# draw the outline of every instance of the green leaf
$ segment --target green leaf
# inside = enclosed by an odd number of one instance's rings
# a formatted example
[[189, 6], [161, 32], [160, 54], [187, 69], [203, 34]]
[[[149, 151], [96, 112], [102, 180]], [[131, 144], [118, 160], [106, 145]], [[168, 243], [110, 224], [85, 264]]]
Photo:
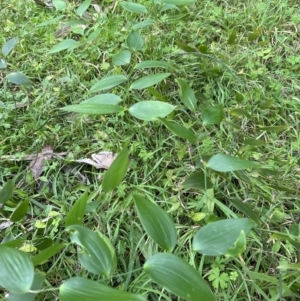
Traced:
[[23, 252], [17, 250], [6, 246], [0, 245], [0, 286], [8, 290], [12, 293], [18, 293], [16, 294], [27, 293], [30, 289], [34, 279], [34, 267], [28, 255]]
[[266, 142], [262, 140], [258, 139], [246, 138], [248, 139], [246, 139], [243, 141], [245, 145], [257, 146], [261, 146], [266, 145]]
[[131, 12], [136, 13], [147, 13], [147, 10], [145, 6], [140, 4], [131, 2], [123, 1], [119, 3], [123, 8]]
[[104, 94], [100, 94], [88, 99], [81, 102], [81, 104], [85, 103], [94, 104], [98, 104], [113, 105], [117, 105], [121, 100], [121, 99], [118, 95], [110, 93], [106, 93]]
[[57, 11], [61, 11], [65, 9], [66, 8], [66, 4], [65, 1], [61, 0], [52, 0], [53, 5], [56, 9]]
[[159, 101], [142, 101], [135, 104], [129, 108], [129, 113], [133, 116], [139, 119], [147, 121], [152, 121], [156, 120], [160, 117], [163, 118], [170, 114], [175, 108], [175, 107], [168, 103]]
[[9, 180], [4, 186], [1, 190], [0, 193], [0, 204], [3, 204], [10, 200], [12, 198], [15, 187], [14, 182], [13, 180]]
[[0, 59], [0, 69], [5, 69], [7, 66], [7, 61], [6, 63], [5, 59]]
[[144, 44], [143, 40], [139, 33], [136, 31], [132, 31], [127, 38], [127, 43], [128, 47], [135, 51], [137, 50], [141, 50], [143, 48]]
[[147, 233], [160, 247], [169, 252], [173, 250], [176, 244], [177, 240], [177, 232], [173, 221], [167, 213], [161, 208], [156, 204], [146, 199], [139, 195], [133, 195], [134, 200], [136, 209], [140, 220], [144, 228]]
[[151, 26], [155, 23], [155, 21], [151, 19], [146, 19], [146, 20], [139, 22], [134, 25], [133, 25], [131, 29], [135, 31], [139, 29], [140, 29]]
[[243, 230], [242, 229], [238, 237], [235, 242], [233, 247], [232, 247], [227, 250], [225, 255], [228, 257], [236, 257], [243, 253], [245, 251], [246, 247], [246, 238], [245, 234]]
[[294, 263], [282, 262], [282, 260], [279, 264], [278, 268], [284, 271], [289, 270], [287, 269], [298, 270], [299, 272], [300, 268], [300, 263]]
[[113, 56], [112, 61], [115, 64], [113, 65], [120, 66], [125, 65], [129, 63], [130, 63], [131, 57], [131, 52], [128, 50], [122, 50], [117, 54]]
[[82, 16], [87, 10], [91, 4], [92, 0], [86, 0], [80, 4], [76, 11], [77, 15], [79, 15], [81, 18]]
[[18, 37], [15, 37], [11, 39], [4, 44], [2, 48], [2, 53], [5, 58], [13, 49], [17, 44], [19, 40]]
[[180, 10], [176, 5], [172, 4], [163, 4], [160, 9], [159, 12], [160, 13], [164, 12], [168, 10], [174, 9], [179, 11]]
[[107, 192], [112, 191], [115, 187], [119, 185], [125, 176], [127, 171], [129, 160], [128, 148], [126, 144], [122, 150], [115, 159], [109, 168], [104, 175], [102, 183], [102, 187], [105, 192]]
[[33, 259], [31, 259], [34, 266], [36, 266], [45, 263], [48, 259], [56, 254], [67, 245], [60, 243], [62, 244], [57, 244], [49, 247], [43, 250], [36, 255], [31, 258]]
[[79, 42], [74, 40], [75, 39], [66, 39], [64, 40], [52, 47], [49, 51], [50, 54], [59, 52], [65, 50], [70, 49], [74, 47], [79, 45]]
[[137, 64], [134, 68], [135, 69], [153, 68], [164, 68], [171, 69], [173, 68], [171, 64], [167, 62], [163, 61], [147, 60], [149, 61], [143, 61]]
[[81, 247], [81, 249], [78, 253], [79, 259], [83, 267], [87, 269], [88, 271], [98, 275], [109, 276], [113, 273], [116, 266], [116, 259], [115, 252], [113, 247], [106, 236], [99, 232], [95, 232], [80, 225], [72, 225], [67, 228], [66, 231], [70, 232], [70, 237], [72, 242], [75, 243]]
[[245, 116], [248, 118], [251, 118], [251, 116], [248, 111], [245, 110], [240, 108], [238, 108], [230, 110], [230, 114], [233, 116], [240, 117], [238, 118]]
[[233, 247], [241, 231], [243, 230], [246, 236], [254, 225], [252, 221], [246, 218], [241, 218], [239, 219], [232, 219], [217, 221], [204, 226], [197, 233], [194, 237], [193, 244], [193, 249], [198, 252], [204, 255], [213, 256], [217, 256], [226, 254], [227, 250]]
[[[33, 301], [35, 298], [37, 294], [38, 293], [34, 293], [30, 292], [29, 293], [19, 294], [14, 293], [10, 293], [8, 299], [7, 297], [7, 301]], [[44, 281], [45, 279], [45, 273], [35, 272], [33, 281], [32, 285], [30, 289], [32, 291], [37, 291], [41, 289]]]
[[196, 270], [180, 258], [172, 254], [164, 253], [158, 253], [149, 258], [144, 265], [145, 273], [149, 275], [151, 279], [172, 293], [188, 301], [216, 301], [209, 287]]
[[130, 87], [130, 90], [134, 89], [138, 89], [138, 90], [146, 88], [154, 85], [160, 82], [165, 79], [171, 75], [170, 73], [157, 73], [155, 74], [149, 75], [141, 78], [133, 82]]
[[141, 296], [134, 294], [111, 288], [105, 285], [95, 281], [88, 279], [80, 277], [76, 277], [66, 280], [59, 288], [59, 300], [62, 301], [101, 301], [99, 300], [108, 301], [146, 301], [146, 299]]
[[11, 221], [13, 222], [17, 222], [21, 220], [27, 213], [29, 205], [29, 199], [26, 199], [18, 205], [12, 214], [10, 218]]
[[162, 0], [161, 2], [163, 3], [177, 5], [186, 5], [190, 4], [195, 3], [196, 0]]
[[123, 75], [112, 75], [102, 79], [96, 83], [91, 87], [90, 92], [97, 92], [97, 91], [110, 89], [127, 81], [127, 78]]
[[36, 26], [36, 28], [50, 25], [55, 24], [60, 20], [65, 17], [64, 15], [60, 15], [60, 16], [54, 18], [41, 23]]
[[253, 210], [251, 206], [247, 203], [240, 200], [236, 198], [232, 198], [228, 199], [233, 203], [235, 207], [245, 214], [252, 220], [257, 224], [259, 225], [261, 222], [259, 218]]
[[32, 85], [32, 83], [30, 79], [26, 76], [23, 74], [19, 72], [12, 72], [7, 75], [7, 79], [11, 82], [17, 85], [21, 85], [28, 86]]
[[227, 172], [245, 169], [252, 168], [258, 168], [262, 166], [259, 163], [242, 159], [235, 157], [223, 154], [218, 154], [211, 157], [206, 166], [211, 169], [221, 172]]
[[176, 42], [175, 40], [175, 43], [178, 47], [186, 52], [196, 52], [196, 49], [182, 42], [177, 40]]
[[196, 143], [197, 141], [197, 139], [194, 133], [190, 130], [174, 122], [166, 120], [167, 119], [160, 118], [160, 119], [167, 128], [176, 135], [182, 138], [187, 140], [191, 143]]
[[213, 185], [211, 181], [207, 178], [203, 172], [195, 172], [188, 176], [188, 177], [184, 182], [182, 185], [183, 188], [188, 189], [192, 189], [205, 190], [213, 188]]
[[18, 247], [25, 242], [25, 239], [21, 239], [22, 238], [18, 239], [15, 239], [3, 242], [2, 240], [1, 245], [4, 246], [15, 248]]
[[102, 28], [98, 28], [96, 29], [92, 32], [91, 32], [87, 38], [87, 42], [91, 43], [93, 41], [99, 36], [102, 31]]
[[206, 108], [202, 110], [202, 114], [203, 124], [205, 125], [214, 124], [218, 124], [222, 122], [223, 116], [223, 106], [220, 104], [215, 106]]
[[259, 130], [264, 131], [272, 131], [277, 132], [285, 130], [290, 126], [285, 125], [281, 125], [279, 126], [259, 126]]
[[181, 79], [176, 79], [177, 83], [178, 82], [180, 89], [179, 95], [181, 100], [186, 107], [188, 109], [192, 111], [192, 112], [196, 112], [197, 104], [197, 100], [195, 96], [194, 92], [185, 80]]
[[87, 114], [108, 114], [117, 113], [122, 111], [122, 107], [114, 105], [103, 104], [87, 103], [80, 103], [82, 104], [75, 105], [71, 105], [61, 108], [61, 110], [66, 111], [78, 113]]
[[228, 40], [227, 44], [230, 45], [234, 45], [236, 40], [237, 35], [237, 31], [235, 29], [233, 30], [232, 31], [228, 39]]
[[88, 193], [86, 190], [83, 195], [77, 200], [71, 209], [68, 213], [66, 217], [65, 222], [66, 227], [75, 224], [81, 225], [83, 221], [84, 214], [85, 214], [88, 197]]

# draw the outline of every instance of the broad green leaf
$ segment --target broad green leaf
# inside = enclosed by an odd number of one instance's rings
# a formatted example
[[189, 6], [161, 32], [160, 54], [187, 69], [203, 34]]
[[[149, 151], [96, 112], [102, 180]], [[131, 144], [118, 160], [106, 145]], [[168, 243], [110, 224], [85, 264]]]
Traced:
[[155, 23], [155, 21], [151, 19], [146, 19], [146, 20], [139, 22], [134, 25], [133, 25], [131, 29], [135, 31], [139, 29], [140, 29], [151, 26]]
[[28, 86], [32, 85], [32, 83], [30, 79], [22, 73], [18, 72], [12, 72], [7, 75], [8, 82], [9, 81], [17, 85], [21, 85]]
[[41, 23], [36, 26], [37, 28], [40, 27], [46, 26], [50, 25], [55, 24], [64, 17], [64, 15], [60, 15], [60, 16], [54, 18]]
[[104, 175], [102, 183], [102, 187], [105, 192], [107, 192], [112, 191], [115, 187], [119, 185], [125, 176], [127, 171], [129, 160], [128, 148], [126, 144], [122, 150], [117, 156], [109, 168]]
[[49, 247], [43, 250], [36, 255], [31, 258], [33, 259], [31, 259], [34, 266], [36, 266], [45, 263], [48, 259], [56, 254], [67, 245], [60, 243], [62, 244], [57, 244]]
[[[30, 292], [31, 293], [18, 294], [14, 293], [10, 293], [8, 299], [7, 297], [7, 301], [33, 301], [35, 298], [37, 294], [38, 293], [34, 293]], [[44, 281], [45, 279], [45, 273], [35, 272], [33, 281], [32, 285], [30, 289], [32, 291], [37, 291], [41, 289]]]
[[176, 40], [175, 43], [178, 47], [186, 52], [196, 52], [196, 49], [180, 41]]
[[167, 128], [176, 135], [182, 138], [187, 140], [191, 143], [196, 143], [197, 141], [197, 139], [194, 133], [190, 130], [185, 127], [178, 124], [174, 122], [166, 120], [167, 119], [160, 118], [160, 119]]
[[102, 28], [98, 28], [96, 29], [92, 32], [91, 33], [87, 38], [87, 42], [91, 43], [93, 41], [99, 36], [102, 31]]
[[65, 50], [70, 49], [80, 44], [79, 43], [79, 42], [73, 39], [66, 39], [64, 40], [52, 47], [49, 51], [50, 54], [59, 52]]
[[137, 50], [141, 50], [143, 48], [144, 44], [144, 42], [142, 38], [139, 33], [140, 32], [134, 31], [132, 31], [127, 38], [127, 43], [128, 47], [135, 51]]
[[112, 288], [98, 282], [88, 279], [80, 277], [76, 277], [66, 280], [59, 288], [59, 301], [101, 301], [99, 300], [107, 301], [146, 301], [146, 299], [142, 296], [130, 293]]
[[246, 237], [244, 231], [245, 230], [241, 230], [241, 231], [238, 237], [235, 242], [233, 247], [232, 247], [227, 250], [225, 255], [229, 257], [236, 257], [243, 253], [245, 251], [246, 247]]
[[79, 15], [81, 18], [82, 16], [87, 10], [91, 4], [92, 0], [86, 0], [80, 4], [76, 11], [77, 15]]
[[123, 75], [112, 75], [102, 79], [95, 84], [91, 87], [90, 92], [97, 92], [97, 91], [110, 89], [127, 81], [127, 78]]
[[241, 231], [243, 230], [246, 236], [255, 224], [250, 220], [246, 218], [241, 218], [239, 219], [232, 219], [217, 221], [206, 225], [200, 229], [194, 237], [193, 244], [193, 249], [198, 252], [204, 255], [213, 256], [217, 256], [226, 254], [227, 250], [233, 247]]
[[7, 66], [7, 61], [6, 63], [5, 59], [0, 59], [0, 69], [5, 69]]
[[118, 95], [110, 93], [106, 93], [104, 94], [100, 94], [88, 99], [81, 102], [82, 105], [82, 103], [97, 104], [116, 105], [121, 101], [121, 99]]
[[160, 13], [164, 12], [168, 10], [174, 9], [179, 11], [179, 9], [176, 5], [172, 4], [163, 4], [159, 11]]
[[87, 269], [88, 271], [98, 275], [109, 276], [112, 274], [116, 266], [116, 259], [115, 252], [113, 247], [106, 236], [99, 232], [95, 232], [80, 225], [72, 225], [66, 229], [70, 234], [71, 241], [75, 243], [81, 247], [81, 249], [78, 253], [78, 257], [83, 267]]
[[242, 159], [235, 157], [223, 154], [218, 154], [211, 157], [206, 166], [211, 169], [221, 172], [227, 172], [245, 169], [254, 168], [258, 168], [262, 166], [259, 163]]
[[19, 40], [18, 37], [15, 37], [11, 39], [4, 44], [2, 48], [2, 53], [5, 58], [13, 49], [17, 44]]
[[134, 68], [135, 69], [153, 68], [167, 68], [172, 69], [172, 65], [170, 63], [163, 61], [158, 61], [151, 60], [147, 61], [143, 61], [137, 64]]
[[160, 82], [165, 79], [171, 75], [171, 73], [158, 73], [150, 75], [141, 78], [133, 82], [130, 87], [130, 90], [134, 89], [138, 89], [138, 90], [147, 88], [148, 87], [152, 86]]
[[163, 118], [170, 114], [175, 108], [175, 107], [168, 103], [159, 101], [142, 101], [135, 104], [129, 108], [129, 113], [133, 116], [139, 119], [147, 121], [152, 121], [156, 120], [160, 117]]
[[2, 240], [1, 245], [14, 248], [18, 247], [25, 242], [25, 239], [21, 239], [22, 238], [18, 239], [15, 239], [3, 242]]
[[151, 279], [172, 293], [188, 301], [216, 301], [209, 287], [196, 270], [182, 259], [172, 254], [164, 253], [158, 253], [149, 258], [144, 265], [145, 273], [149, 275]]
[[9, 219], [13, 222], [17, 222], [21, 220], [27, 213], [29, 205], [29, 199], [25, 199], [27, 200], [22, 201], [16, 208]]
[[115, 64], [113, 65], [120, 66], [125, 65], [129, 63], [130, 63], [131, 57], [131, 52], [128, 50], [122, 50], [117, 54], [113, 56], [112, 61]]
[[4, 204], [5, 203], [11, 199], [13, 195], [15, 187], [14, 182], [13, 180], [9, 180], [4, 186], [1, 190], [0, 193], [0, 204]]
[[65, 222], [66, 227], [71, 226], [69, 225], [77, 224], [81, 225], [83, 221], [84, 214], [85, 214], [88, 197], [88, 193], [86, 190], [83, 195], [77, 200], [71, 209], [68, 213], [66, 217]]
[[163, 102], [167, 102], [167, 99], [159, 92], [152, 87], [148, 87], [147, 89], [149, 93], [151, 93], [156, 99], [161, 101]]
[[43, 250], [53, 245], [54, 243], [52, 239], [48, 237], [43, 237], [39, 238], [34, 241], [35, 247], [39, 250]]
[[177, 5], [186, 5], [190, 4], [195, 3], [196, 0], [162, 0], [161, 2], [163, 3]]
[[29, 257], [26, 253], [22, 252], [10, 247], [0, 245], [0, 286], [8, 290], [12, 293], [18, 293], [16, 294], [27, 293], [30, 289], [34, 279], [34, 267]]
[[214, 124], [218, 124], [222, 122], [223, 116], [223, 106], [220, 104], [215, 106], [203, 109], [201, 115], [203, 120], [203, 124], [205, 125]]
[[235, 29], [233, 30], [232, 31], [228, 39], [227, 43], [228, 45], [232, 45], [235, 44], [237, 35], [237, 31]]
[[147, 10], [145, 6], [141, 4], [132, 2], [123, 1], [119, 3], [123, 8], [131, 12], [136, 13], [147, 13]]
[[195, 172], [188, 176], [187, 178], [182, 185], [183, 188], [188, 189], [193, 189], [204, 190], [213, 188], [213, 185], [211, 181], [207, 178], [203, 172]]
[[134, 200], [136, 209], [140, 220], [144, 228], [147, 233], [160, 247], [169, 252], [172, 252], [176, 244], [177, 240], [177, 232], [173, 221], [167, 213], [161, 208], [156, 204], [146, 199], [139, 195], [133, 195]]
[[178, 82], [180, 89], [179, 95], [181, 100], [186, 107], [188, 109], [192, 111], [192, 112], [196, 112], [197, 104], [197, 100], [193, 91], [186, 81], [182, 79], [176, 79], [177, 83]]
[[66, 2], [62, 0], [52, 0], [53, 5], [56, 9], [57, 11], [61, 11], [65, 9], [66, 7]]
[[229, 201], [233, 203], [235, 207], [245, 214], [252, 220], [257, 224], [259, 225], [261, 222], [259, 218], [253, 210], [251, 206], [246, 202], [242, 202], [242, 201], [236, 198], [229, 198]]
[[279, 126], [261, 126], [257, 127], [260, 129], [258, 130], [265, 131], [274, 131], [276, 132], [285, 130], [290, 126], [285, 125], [281, 125]]
[[87, 103], [80, 103], [82, 104], [75, 105], [71, 105], [61, 108], [61, 110], [78, 113], [87, 114], [108, 114], [117, 113], [122, 111], [122, 107], [114, 105], [103, 104]]

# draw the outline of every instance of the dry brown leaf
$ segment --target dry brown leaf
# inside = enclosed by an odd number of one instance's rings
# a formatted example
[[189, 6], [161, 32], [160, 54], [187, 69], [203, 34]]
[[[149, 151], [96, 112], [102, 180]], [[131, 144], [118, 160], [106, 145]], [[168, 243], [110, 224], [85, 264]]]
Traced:
[[3, 230], [7, 228], [14, 223], [10, 221], [5, 221], [6, 222], [2, 222], [0, 225], [0, 230]]
[[75, 160], [72, 162], [83, 163], [88, 164], [93, 166], [98, 169], [102, 168], [103, 169], [108, 169], [116, 157], [117, 155], [111, 152], [105, 151], [103, 151], [96, 154], [93, 154], [91, 155], [92, 159], [86, 158]]

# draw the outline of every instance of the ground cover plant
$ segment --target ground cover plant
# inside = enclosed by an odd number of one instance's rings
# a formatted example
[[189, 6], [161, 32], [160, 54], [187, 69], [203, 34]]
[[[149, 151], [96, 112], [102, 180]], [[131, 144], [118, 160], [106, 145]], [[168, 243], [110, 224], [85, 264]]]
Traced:
[[295, 1], [201, 1], [179, 0], [147, 1], [29, 1], [1, 0], [0, 113], [1, 138], [0, 203], [0, 287], [3, 300], [231, 300], [297, 300], [299, 296], [299, 117], [299, 4]]

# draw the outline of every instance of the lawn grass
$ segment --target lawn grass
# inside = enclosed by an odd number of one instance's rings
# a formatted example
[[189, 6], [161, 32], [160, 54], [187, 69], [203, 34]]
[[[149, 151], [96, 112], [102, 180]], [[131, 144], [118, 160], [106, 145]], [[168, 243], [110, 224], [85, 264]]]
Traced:
[[[42, 237], [69, 244], [64, 250], [38, 268], [47, 273], [45, 288], [57, 288], [65, 280], [76, 275], [92, 277], [79, 263], [75, 247], [70, 243], [69, 234], [64, 231], [64, 219], [71, 207], [86, 189], [95, 196], [90, 198], [84, 221], [85, 226], [93, 230], [97, 229], [106, 235], [115, 248], [118, 259], [117, 272], [110, 278], [103, 281], [113, 287], [145, 295], [150, 300], [182, 300], [153, 284], [141, 270], [145, 260], [160, 249], [146, 234], [133, 210], [131, 192], [138, 192], [152, 199], [169, 213], [175, 222], [179, 235], [178, 244], [173, 252], [195, 267], [210, 285], [217, 300], [295, 300], [300, 296], [299, 270], [281, 271], [277, 269], [280, 262], [298, 263], [299, 251], [290, 241], [276, 239], [270, 235], [276, 232], [287, 234], [292, 225], [299, 225], [299, 157], [300, 145], [299, 128], [300, 48], [299, 44], [300, 4], [293, 0], [241, 1], [201, 1], [159, 14], [151, 1], [139, 1], [148, 8], [147, 17], [155, 21], [154, 25], [140, 30], [145, 45], [142, 50], [133, 53], [129, 65], [115, 66], [112, 62], [113, 55], [126, 48], [126, 39], [134, 23], [143, 20], [146, 16], [125, 11], [118, 2], [109, 1], [101, 2], [97, 21], [89, 21], [84, 37], [72, 31], [63, 38], [84, 39], [100, 27], [100, 33], [94, 41], [73, 50], [49, 54], [49, 50], [64, 39], [55, 37], [55, 31], [68, 21], [78, 19], [75, 12], [81, 1], [69, 1], [64, 12], [28, 1], [2, 0], [0, 6], [1, 20], [0, 46], [13, 37], [19, 37], [19, 42], [7, 59], [9, 71], [0, 69], [0, 100], [4, 105], [0, 122], [1, 131], [0, 156], [18, 156], [40, 152], [45, 145], [51, 145], [55, 152], [68, 152], [67, 157], [49, 160], [42, 175], [43, 188], [38, 189], [27, 162], [1, 159], [0, 182], [2, 187], [10, 179], [14, 179], [17, 187], [13, 201], [30, 200], [30, 214], [21, 222], [13, 224], [0, 233], [0, 240], [9, 235], [27, 237], [22, 249], [26, 251]], [[125, 111], [110, 115], [83, 115], [61, 111], [66, 105], [77, 104], [90, 97], [89, 90], [94, 83], [107, 75], [124, 74], [130, 81], [109, 91], [120, 96], [126, 109], [138, 101], [156, 98], [147, 90], [128, 90], [129, 84], [141, 77], [155, 72], [148, 69], [135, 70], [134, 66], [144, 60], [167, 60], [174, 66], [171, 76], [154, 89], [173, 105], [181, 106], [175, 79], [184, 78], [193, 88], [199, 101], [199, 111], [194, 114], [181, 107], [176, 113], [176, 121], [197, 133], [199, 143], [195, 146], [172, 134], [160, 122], [145, 122], [132, 117]], [[208, 221], [246, 216], [233, 203], [234, 198], [249, 204], [262, 221], [261, 226], [249, 235], [245, 252], [238, 258], [200, 256], [191, 250], [192, 239], [197, 229]], [[185, 190], [180, 186], [203, 160], [216, 153], [224, 153], [260, 162], [264, 169], [223, 174], [207, 171], [214, 186], [210, 196], [202, 190]], [[126, 141], [129, 142], [130, 166], [124, 181], [111, 193], [103, 193], [99, 176], [105, 172], [82, 164], [69, 163], [74, 159], [79, 159], [103, 150], [118, 153]], [[224, 119], [219, 125], [204, 125], [200, 113], [205, 107], [219, 104], [224, 106]], [[16, 87], [5, 79], [7, 72], [20, 71], [34, 82], [33, 87], [25, 88]], [[186, 53], [176, 45], [176, 40], [203, 51], [198, 55]], [[59, 291], [47, 291], [38, 295], [37, 300], [56, 300]], [[14, 205], [0, 209], [0, 218], [7, 219], [14, 209]], [[64, 14], [62, 19], [44, 26], [38, 25]], [[235, 42], [230, 46], [228, 40], [234, 29], [236, 33]], [[283, 293], [282, 282], [291, 290]], [[88, 13], [96, 14], [94, 6], [89, 8]], [[86, 177], [84, 183], [78, 175]], [[260, 139], [260, 146], [253, 139]]]

